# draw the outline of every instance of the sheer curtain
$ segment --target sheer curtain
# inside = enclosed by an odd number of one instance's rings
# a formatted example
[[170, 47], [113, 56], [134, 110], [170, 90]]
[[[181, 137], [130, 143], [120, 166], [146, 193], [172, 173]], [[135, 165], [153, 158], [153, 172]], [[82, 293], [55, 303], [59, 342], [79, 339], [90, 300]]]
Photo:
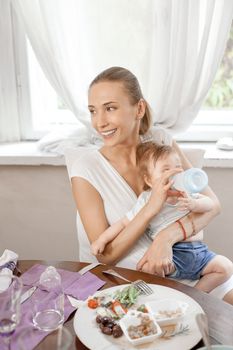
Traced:
[[201, 0], [161, 1], [158, 0], [153, 3], [154, 7], [152, 11], [154, 20], [151, 41], [152, 48], [150, 54], [149, 67], [146, 88], [147, 95], [154, 111], [155, 122], [160, 124], [169, 129], [174, 133], [186, 130], [196, 116], [207, 93], [212, 84], [223, 55], [231, 25], [233, 13], [233, 1], [229, 0]]
[[26, 33], [37, 58], [47, 78], [58, 94], [72, 111], [81, 123], [87, 126], [91, 125], [90, 124], [85, 112], [86, 103], [83, 97], [88, 93], [82, 83], [86, 78], [86, 73], [90, 64], [88, 61], [88, 55], [84, 54], [85, 38], [85, 33], [83, 36], [83, 30], [82, 1], [72, 0], [13, 0], [12, 4], [22, 22]]
[[12, 24], [10, 0], [6, 0], [4, 1], [0, 1], [0, 71], [0, 142], [20, 141], [20, 134], [19, 117], [17, 96], [16, 79], [14, 56], [12, 41], [13, 41]]
[[13, 0], [13, 4], [22, 21], [38, 60], [50, 82], [76, 116], [84, 125], [89, 126], [90, 122], [85, 110], [88, 84], [97, 73], [106, 68], [115, 65], [127, 67], [136, 74], [142, 86], [145, 97], [151, 105], [154, 112], [154, 122], [163, 126], [175, 133], [184, 130], [192, 123], [214, 78], [223, 54], [231, 23], [233, 11], [233, 0], [123, 0]]

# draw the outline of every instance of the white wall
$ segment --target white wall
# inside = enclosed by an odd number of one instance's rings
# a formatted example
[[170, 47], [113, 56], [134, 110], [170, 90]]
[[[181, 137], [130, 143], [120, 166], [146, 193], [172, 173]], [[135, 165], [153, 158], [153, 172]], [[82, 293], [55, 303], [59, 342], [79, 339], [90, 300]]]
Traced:
[[[0, 253], [6, 248], [12, 249], [18, 253], [21, 259], [41, 259], [78, 260], [76, 233], [75, 228], [75, 218], [76, 212], [65, 166], [0, 166]], [[209, 182], [221, 201], [222, 207], [222, 212], [205, 230], [205, 238], [210, 248], [233, 259], [233, 212], [231, 208], [233, 194], [232, 177], [233, 169], [219, 168], [206, 168], [209, 178]]]
[[205, 168], [206, 172], [208, 173], [210, 186], [211, 186], [218, 197], [220, 201], [222, 209], [221, 214], [212, 221], [205, 229], [205, 241], [209, 244], [209, 248], [219, 253], [228, 256], [233, 262], [233, 209], [232, 205], [233, 201], [233, 168]]
[[63, 166], [0, 166], [0, 253], [6, 248], [11, 249], [17, 252], [21, 259], [37, 259], [78, 260], [78, 253], [75, 226], [75, 220], [76, 210], [74, 205], [66, 168]]

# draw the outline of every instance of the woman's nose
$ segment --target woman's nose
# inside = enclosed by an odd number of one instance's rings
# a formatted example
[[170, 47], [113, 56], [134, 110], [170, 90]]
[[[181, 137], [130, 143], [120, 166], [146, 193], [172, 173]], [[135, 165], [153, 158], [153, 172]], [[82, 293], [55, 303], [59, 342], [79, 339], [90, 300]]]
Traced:
[[108, 123], [107, 119], [104, 112], [98, 112], [97, 117], [97, 125], [100, 129], [101, 128], [105, 127]]

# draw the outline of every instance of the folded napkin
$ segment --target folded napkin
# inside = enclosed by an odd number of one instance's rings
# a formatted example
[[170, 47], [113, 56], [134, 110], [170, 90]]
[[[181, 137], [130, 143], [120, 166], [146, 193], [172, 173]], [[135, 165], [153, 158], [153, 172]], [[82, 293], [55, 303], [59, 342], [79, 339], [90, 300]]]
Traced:
[[[49, 303], [48, 292], [39, 288], [39, 282], [40, 276], [47, 266], [37, 264], [27, 271], [21, 276], [25, 291], [32, 286], [38, 286], [32, 297], [25, 301], [21, 306], [21, 318], [20, 323], [17, 327], [15, 332], [12, 336], [11, 345], [11, 350], [18, 350], [18, 341], [20, 334], [22, 334], [25, 329], [32, 330], [34, 329], [33, 333], [33, 337], [30, 337], [30, 341], [27, 345], [27, 350], [32, 350], [49, 332], [42, 331], [35, 329], [32, 323], [32, 318], [33, 302], [34, 298], [43, 300], [47, 299]], [[61, 269], [57, 269], [61, 277], [61, 281], [65, 296], [64, 314], [64, 318], [66, 321], [69, 316], [76, 308], [71, 305], [68, 299], [68, 295], [82, 300], [86, 299], [104, 285], [106, 282], [100, 279], [92, 273], [88, 272], [81, 276], [78, 272], [72, 272]], [[1, 339], [0, 341], [0, 350], [1, 348]]]
[[0, 258], [0, 276], [4, 276], [0, 279], [0, 292], [1, 292], [7, 289], [9, 286], [11, 282], [12, 275], [17, 263], [18, 257], [18, 255], [14, 252], [10, 250], [6, 249], [5, 250]]

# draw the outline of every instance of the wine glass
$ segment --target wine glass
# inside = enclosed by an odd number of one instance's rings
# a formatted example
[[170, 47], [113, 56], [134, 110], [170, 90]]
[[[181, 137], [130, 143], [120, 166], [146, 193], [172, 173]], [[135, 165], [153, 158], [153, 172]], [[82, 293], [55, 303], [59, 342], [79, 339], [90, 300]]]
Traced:
[[20, 320], [20, 298], [22, 291], [22, 282], [20, 278], [16, 276], [2, 275], [0, 277], [0, 287], [6, 285], [6, 281], [9, 280], [10, 284], [6, 290], [0, 290], [0, 336], [2, 337], [6, 350], [10, 350], [10, 342], [11, 336], [14, 332], [16, 327]]

